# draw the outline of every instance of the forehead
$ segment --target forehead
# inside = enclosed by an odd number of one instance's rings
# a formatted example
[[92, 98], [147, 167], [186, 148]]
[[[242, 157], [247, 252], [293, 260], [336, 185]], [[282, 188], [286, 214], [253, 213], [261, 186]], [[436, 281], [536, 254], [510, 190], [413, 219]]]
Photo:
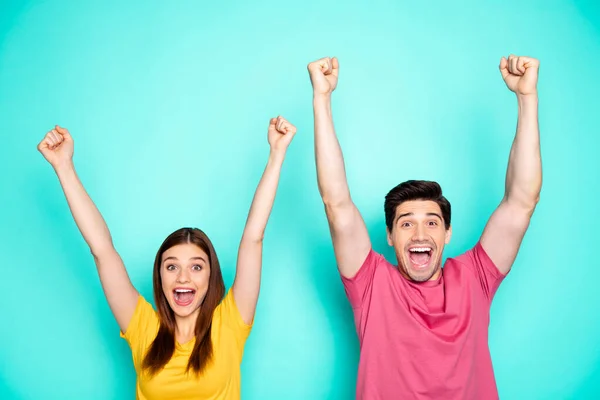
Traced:
[[396, 217], [401, 215], [410, 213], [415, 215], [413, 216], [427, 216], [427, 214], [435, 213], [441, 216], [442, 215], [440, 206], [436, 202], [429, 200], [413, 200], [404, 202], [398, 205], [396, 209]]
[[201, 248], [194, 244], [187, 243], [185, 244], [180, 244], [172, 247], [168, 249], [163, 253], [162, 258], [163, 262], [167, 257], [174, 257], [182, 261], [185, 261], [194, 258], [200, 257], [208, 261], [208, 256]]

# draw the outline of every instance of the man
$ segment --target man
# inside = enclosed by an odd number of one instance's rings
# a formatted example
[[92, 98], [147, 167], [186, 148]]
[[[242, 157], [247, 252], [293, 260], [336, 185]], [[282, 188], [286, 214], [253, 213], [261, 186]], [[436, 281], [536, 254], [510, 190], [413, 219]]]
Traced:
[[323, 58], [308, 65], [313, 91], [316, 161], [319, 187], [329, 223], [338, 268], [353, 311], [360, 344], [360, 358], [356, 395], [360, 399], [497, 399], [498, 395], [488, 345], [489, 312], [492, 299], [499, 285], [511, 268], [539, 198], [542, 178], [538, 123], [537, 82], [539, 63], [535, 58], [511, 56], [500, 61], [500, 72], [508, 88], [516, 94], [519, 112], [516, 134], [510, 154], [503, 199], [489, 220], [479, 241], [466, 253], [446, 261], [442, 270], [441, 263], [444, 246], [451, 238], [451, 207], [437, 183], [428, 181], [407, 181], [392, 189], [385, 198], [385, 213], [388, 243], [395, 249], [398, 267], [394, 266], [373, 250], [364, 221], [351, 198], [345, 174], [343, 157], [334, 129], [331, 107], [331, 96], [337, 85], [339, 70], [338, 59]]

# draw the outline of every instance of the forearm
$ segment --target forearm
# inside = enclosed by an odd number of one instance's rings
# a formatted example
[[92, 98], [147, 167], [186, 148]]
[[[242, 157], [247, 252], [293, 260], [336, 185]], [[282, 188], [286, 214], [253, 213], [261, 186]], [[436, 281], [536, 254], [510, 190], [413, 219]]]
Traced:
[[542, 173], [538, 119], [538, 98], [536, 93], [535, 95], [517, 96], [518, 102], [518, 119], [516, 135], [511, 149], [506, 179], [505, 197], [506, 201], [530, 208], [534, 208], [539, 198], [542, 181]]
[[112, 238], [104, 219], [87, 193], [77, 175], [73, 164], [69, 164], [62, 167], [55, 169], [73, 217], [80, 231], [94, 256], [99, 257], [105, 253], [113, 250]]
[[315, 142], [315, 151], [318, 185], [323, 202], [327, 205], [335, 206], [351, 200], [346, 177], [343, 155], [335, 132], [332, 115], [330, 95], [315, 95], [313, 99]]
[[272, 151], [269, 156], [268, 162], [255, 193], [249, 213], [242, 239], [242, 243], [246, 242], [251, 243], [262, 242], [267, 223], [271, 213], [275, 198], [280, 176], [280, 174], [285, 154]]

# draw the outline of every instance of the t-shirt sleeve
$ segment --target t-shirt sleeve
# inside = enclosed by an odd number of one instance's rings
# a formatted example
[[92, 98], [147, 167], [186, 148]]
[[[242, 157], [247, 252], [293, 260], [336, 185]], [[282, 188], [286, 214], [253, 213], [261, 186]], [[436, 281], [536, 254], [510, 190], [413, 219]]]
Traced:
[[120, 336], [126, 340], [131, 349], [135, 368], [138, 369], [147, 349], [158, 332], [159, 322], [158, 316], [150, 303], [145, 300], [143, 296], [139, 295], [136, 307], [125, 333], [121, 332]]
[[243, 351], [245, 343], [251, 331], [253, 323], [249, 324], [246, 324], [243, 319], [236, 304], [232, 289], [231, 287], [215, 311], [219, 315], [222, 324], [226, 325], [233, 333], [236, 342], [240, 351]]
[[475, 246], [460, 256], [456, 258], [456, 260], [471, 267], [475, 272], [478, 281], [485, 295], [488, 299], [491, 302], [500, 284], [506, 276], [499, 271], [482, 246], [479, 241]]
[[366, 299], [371, 296], [373, 288], [373, 283], [376, 269], [381, 260], [382, 256], [371, 249], [368, 254], [365, 260], [354, 277], [348, 278], [343, 276], [341, 277], [345, 291], [351, 305], [354, 309], [362, 307]]

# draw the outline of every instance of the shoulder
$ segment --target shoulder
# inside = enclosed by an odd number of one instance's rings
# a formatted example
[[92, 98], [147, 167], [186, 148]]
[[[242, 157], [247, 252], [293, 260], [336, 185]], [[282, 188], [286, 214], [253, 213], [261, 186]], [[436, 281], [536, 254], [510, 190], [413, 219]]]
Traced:
[[499, 278], [504, 276], [498, 269], [482, 245], [479, 240], [475, 245], [464, 252], [454, 257], [446, 259], [446, 265], [454, 268], [461, 267], [465, 267], [471, 270], [476, 271], [480, 269], [484, 269], [491, 274], [499, 277]]
[[121, 332], [120, 336], [126, 340], [134, 352], [134, 358], [140, 355], [156, 336], [160, 325], [158, 314], [150, 303], [141, 295], [139, 295], [134, 313], [125, 332]]
[[342, 276], [342, 281], [349, 283], [360, 281], [368, 277], [382, 273], [388, 272], [397, 268], [387, 260], [384, 255], [372, 249], [371, 249], [362, 263], [358, 271], [352, 277], [346, 277]]
[[215, 309], [213, 315], [213, 324], [227, 325], [243, 331], [250, 331], [252, 324], [246, 324], [243, 320], [236, 303], [232, 288], [230, 288], [226, 293], [226, 295]]

